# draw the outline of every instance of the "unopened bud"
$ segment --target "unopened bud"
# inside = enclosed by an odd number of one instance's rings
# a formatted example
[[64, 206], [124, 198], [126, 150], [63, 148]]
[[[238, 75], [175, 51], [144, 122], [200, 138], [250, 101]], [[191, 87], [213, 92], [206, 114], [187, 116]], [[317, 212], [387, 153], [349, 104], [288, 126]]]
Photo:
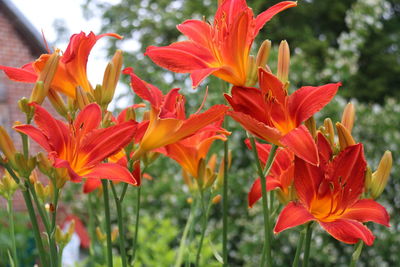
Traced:
[[305, 121], [305, 125], [311, 134], [314, 139], [316, 138], [317, 134], [316, 124], [315, 120], [313, 116], [310, 117], [310, 118]]
[[335, 144], [334, 137], [335, 135], [332, 120], [330, 118], [326, 118], [324, 121], [324, 123], [325, 133], [331, 146], [334, 147], [334, 142]]
[[341, 123], [342, 123], [344, 127], [346, 127], [350, 134], [352, 132], [353, 124], [354, 126], [355, 116], [355, 108], [353, 104], [352, 103], [348, 103], [345, 108], [343, 113]]
[[34, 184], [34, 188], [37, 195], [42, 201], [45, 201], [46, 199], [45, 189], [41, 182], [39, 181], [38, 181]]
[[103, 79], [102, 88], [102, 94], [101, 105], [106, 108], [107, 106], [112, 100], [114, 96], [115, 90], [116, 87], [119, 79], [122, 67], [123, 58], [121, 50], [117, 50], [114, 55], [111, 62], [107, 65], [104, 75]]
[[257, 80], [257, 73], [258, 69], [256, 65], [256, 61], [254, 57], [255, 56], [249, 56], [247, 70], [247, 75], [246, 86], [253, 86], [256, 84]]
[[390, 151], [385, 151], [384, 155], [382, 157], [377, 169], [372, 175], [371, 184], [370, 188], [371, 196], [375, 199], [381, 195], [384, 189], [385, 188], [389, 178], [391, 169], [392, 167], [392, 155]]
[[257, 68], [260, 67], [264, 68], [268, 61], [270, 53], [271, 47], [271, 41], [269, 40], [265, 40], [261, 45], [258, 51], [256, 60], [256, 64]]
[[42, 104], [44, 100], [47, 95], [54, 77], [56, 73], [60, 57], [57, 52], [54, 52], [48, 59], [43, 69], [40, 73], [30, 98], [30, 102], [35, 102], [40, 105]]
[[58, 113], [63, 117], [66, 118], [68, 113], [68, 111], [65, 103], [61, 96], [54, 90], [52, 89], [51, 88], [48, 92], [48, 98], [53, 107], [56, 111]]
[[41, 152], [40, 151], [37, 155], [37, 165], [40, 171], [49, 177], [52, 172], [53, 168], [52, 164], [46, 155], [45, 155]]
[[206, 164], [204, 158], [200, 159], [198, 166], [197, 176], [195, 177], [198, 185], [201, 190], [205, 188], [206, 178]]
[[342, 151], [349, 146], [355, 145], [356, 143], [348, 130], [345, 126], [338, 122], [337, 121], [336, 126], [339, 142], [341, 152]]
[[55, 168], [55, 173], [56, 185], [57, 189], [61, 189], [65, 185], [66, 181], [70, 180], [70, 177], [67, 169], [65, 168]]
[[119, 231], [117, 227], [113, 228], [113, 229], [111, 233], [111, 238], [112, 242], [116, 242], [115, 241], [117, 238], [119, 234]]
[[96, 234], [97, 238], [100, 242], [104, 242], [106, 239], [106, 235], [101, 231], [100, 227], [96, 227]]
[[289, 46], [286, 40], [285, 40], [280, 43], [280, 44], [278, 52], [277, 76], [280, 81], [284, 84], [288, 82], [289, 71], [290, 63], [290, 51]]
[[23, 97], [22, 98], [18, 100], [18, 106], [21, 112], [26, 113], [24, 114], [29, 114], [33, 110], [32, 106], [29, 105], [29, 100], [27, 98]]
[[370, 167], [368, 166], [367, 166], [365, 174], [365, 183], [364, 188], [365, 186], [365, 192], [368, 192], [370, 190], [372, 179], [372, 171]]
[[0, 195], [4, 196], [6, 199], [10, 199], [18, 188], [18, 185], [8, 172], [5, 172], [5, 176], [4, 174], [3, 179], [0, 180]]
[[15, 164], [15, 160], [16, 150], [13, 142], [11, 138], [8, 134], [4, 127], [0, 126], [0, 149], [6, 157], [11, 163], [12, 165]]
[[82, 88], [83, 87], [77, 86], [76, 89], [76, 102], [79, 109], [82, 110], [88, 105], [90, 104], [87, 94]]
[[212, 204], [217, 204], [221, 201], [222, 197], [220, 194], [216, 195], [212, 200]]
[[182, 176], [185, 183], [188, 187], [190, 191], [191, 191], [195, 190], [196, 186], [195, 186], [191, 177], [186, 171], [182, 169]]

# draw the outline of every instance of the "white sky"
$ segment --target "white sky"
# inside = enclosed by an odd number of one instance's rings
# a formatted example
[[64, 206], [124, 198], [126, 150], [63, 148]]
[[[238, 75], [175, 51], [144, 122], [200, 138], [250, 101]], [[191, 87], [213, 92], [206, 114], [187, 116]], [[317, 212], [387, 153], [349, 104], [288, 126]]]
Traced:
[[[56, 32], [53, 27], [54, 20], [63, 18], [68, 29], [71, 34], [80, 32], [81, 31], [88, 33], [92, 30], [95, 34], [99, 34], [101, 23], [100, 18], [92, 18], [88, 21], [83, 18], [83, 14], [81, 6], [85, 1], [81, 0], [11, 0], [19, 10], [39, 32], [43, 30], [47, 41], [52, 44], [56, 39]], [[101, 84], [103, 74], [107, 61], [105, 57], [104, 43], [101, 38], [93, 49], [90, 55], [87, 69], [89, 80], [92, 85]], [[57, 44], [57, 48], [64, 50], [66, 49], [67, 43], [63, 44]], [[127, 89], [126, 88], [122, 88], [120, 83], [118, 93]], [[120, 0], [107, 0], [111, 3], [116, 3]]]

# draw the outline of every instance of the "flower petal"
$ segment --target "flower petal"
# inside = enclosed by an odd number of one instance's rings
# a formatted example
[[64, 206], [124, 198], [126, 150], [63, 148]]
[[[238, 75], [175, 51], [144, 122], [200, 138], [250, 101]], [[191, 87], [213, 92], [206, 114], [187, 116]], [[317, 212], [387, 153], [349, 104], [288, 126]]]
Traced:
[[287, 94], [285, 88], [284, 90], [284, 85], [276, 76], [260, 67], [259, 70], [259, 85], [262, 90], [263, 93], [266, 94], [270, 91], [272, 94], [281, 105], [284, 105], [286, 100], [285, 101]]
[[36, 142], [43, 148], [48, 152], [53, 151], [53, 149], [50, 145], [48, 139], [43, 133], [42, 131], [38, 129], [31, 125], [18, 125], [13, 127], [17, 131], [25, 134], [31, 138]]
[[262, 139], [280, 146], [282, 145], [279, 141], [282, 137], [281, 133], [276, 129], [268, 126], [263, 123], [258, 121], [252, 117], [248, 115], [241, 112], [228, 111], [228, 115], [229, 115], [243, 126], [245, 129], [261, 139]]
[[274, 230], [275, 234], [287, 229], [290, 228], [300, 225], [315, 219], [309, 212], [306, 208], [299, 203], [293, 202], [291, 202], [285, 206], [278, 217]]
[[[4, 72], [10, 80], [16, 81], [18, 82], [35, 83], [37, 79], [37, 75], [33, 70], [32, 68], [28, 69], [29, 68], [16, 68], [0, 65], [0, 69], [4, 71]], [[31, 63], [27, 63], [31, 65], [33, 64]]]
[[[248, 194], [248, 204], [250, 208], [262, 197], [262, 190], [260, 178], [257, 178], [253, 184]], [[273, 177], [269, 176], [268, 176], [264, 179], [266, 179], [266, 184], [267, 192], [271, 191], [272, 190], [281, 186], [281, 183]]]
[[177, 29], [191, 40], [205, 47], [210, 48], [210, 46], [212, 37], [211, 35], [212, 29], [211, 25], [204, 21], [198, 20], [187, 20], [181, 24], [177, 25]]
[[137, 182], [133, 176], [128, 170], [127, 168], [121, 166], [121, 165], [114, 163], [103, 163], [97, 165], [88, 173], [83, 176], [87, 178], [88, 179], [93, 179], [91, 178], [100, 179], [109, 179], [107, 180], [122, 182], [137, 186]]
[[310, 163], [310, 164], [317, 165], [319, 164], [319, 160], [317, 148], [313, 138], [306, 127], [304, 125], [300, 125], [300, 126], [287, 133], [284, 137], [280, 139], [280, 142], [293, 152], [297, 156]]
[[205, 79], [214, 72], [219, 70], [221, 68], [206, 68], [204, 69], [196, 70], [192, 72], [190, 76], [192, 80], [192, 87], [195, 88]]
[[389, 222], [389, 216], [385, 208], [381, 205], [375, 201], [371, 199], [360, 199], [350, 208], [346, 209], [345, 213], [339, 218], [355, 220], [362, 222], [366, 222], [371, 221], [390, 227]]
[[295, 1], [284, 1], [277, 4], [276, 4], [265, 11], [261, 13], [256, 17], [255, 22], [254, 36], [256, 36], [260, 30], [265, 24], [267, 22], [272, 19], [272, 17], [276, 15], [278, 13], [288, 8], [297, 6], [297, 2]]
[[81, 111], [80, 111], [74, 122], [74, 126], [76, 131], [82, 136], [86, 135], [86, 134], [94, 129], [98, 128], [101, 122], [102, 118], [102, 114], [101, 109], [99, 105], [95, 103], [93, 103], [88, 105]]
[[357, 221], [344, 219], [341, 219], [330, 222], [323, 222], [319, 221], [319, 224], [331, 235], [336, 239], [345, 243], [349, 244], [353, 244], [357, 243], [360, 239], [364, 241], [368, 246], [372, 245], [375, 238], [370, 230], [365, 226], [361, 223]]
[[86, 180], [83, 187], [83, 193], [88, 194], [86, 193], [90, 193], [101, 186], [101, 179], [92, 178], [90, 179], [86, 179]]
[[341, 83], [336, 83], [317, 87], [306, 86], [299, 89], [289, 96], [288, 105], [291, 116], [295, 120], [298, 125], [309, 118], [314, 114], [319, 111], [327, 104], [328, 104], [335, 95]]

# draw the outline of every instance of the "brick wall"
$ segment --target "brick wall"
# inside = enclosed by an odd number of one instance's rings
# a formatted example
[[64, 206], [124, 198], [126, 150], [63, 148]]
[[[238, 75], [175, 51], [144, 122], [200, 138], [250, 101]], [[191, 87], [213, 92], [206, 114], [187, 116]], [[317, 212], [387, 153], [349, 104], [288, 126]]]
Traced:
[[[12, 126], [15, 121], [25, 122], [25, 115], [19, 111], [17, 103], [20, 98], [24, 96], [29, 98], [33, 84], [20, 83], [9, 80], [4, 73], [0, 70], [0, 124], [4, 126], [12, 137], [18, 149], [22, 148], [19, 134], [11, 129]], [[14, 67], [20, 67], [27, 63], [36, 59], [40, 55], [33, 55], [29, 46], [29, 44], [18, 31], [12, 21], [3, 10], [0, 10], [0, 65], [4, 65]], [[16, 210], [23, 210], [26, 208], [20, 192], [16, 192], [14, 204]], [[40, 149], [36, 143], [32, 143], [31, 146], [33, 152], [39, 151]], [[4, 201], [0, 201], [0, 206], [4, 208]], [[48, 109], [49, 104], [45, 105]]]

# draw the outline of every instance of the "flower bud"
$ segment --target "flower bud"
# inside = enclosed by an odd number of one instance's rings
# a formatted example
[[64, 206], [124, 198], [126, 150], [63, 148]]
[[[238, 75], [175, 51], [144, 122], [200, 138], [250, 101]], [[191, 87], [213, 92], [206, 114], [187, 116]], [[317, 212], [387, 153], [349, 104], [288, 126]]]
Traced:
[[[216, 188], [218, 188], [222, 186], [224, 182], [224, 178], [225, 164], [225, 157], [223, 157], [221, 161], [218, 173], [217, 178]], [[231, 165], [231, 159], [232, 159], [231, 155], [232, 155], [230, 150], [228, 153], [228, 165], [227, 169], [229, 170], [229, 169]]]
[[188, 187], [190, 191], [194, 191], [196, 189], [196, 185], [194, 184], [192, 179], [190, 175], [183, 169], [182, 170], [182, 176], [185, 183]]
[[311, 134], [314, 139], [316, 138], [317, 134], [316, 124], [315, 120], [313, 116], [310, 117], [310, 118], [305, 121], [305, 125]]
[[40, 171], [44, 174], [48, 176], [51, 176], [53, 169], [54, 169], [52, 164], [46, 155], [45, 155], [41, 152], [40, 151], [37, 155], [37, 165]]
[[117, 50], [114, 55], [111, 61], [107, 66], [103, 77], [101, 102], [99, 103], [102, 107], [107, 108], [108, 104], [112, 101], [122, 68], [122, 64], [123, 60], [122, 52], [121, 50]]
[[88, 105], [90, 104], [87, 94], [82, 88], [83, 87], [77, 86], [76, 89], [76, 102], [79, 109], [82, 110]]
[[221, 201], [222, 197], [220, 194], [216, 195], [212, 200], [212, 204], [217, 204]]
[[325, 133], [331, 146], [334, 147], [334, 143], [335, 143], [334, 139], [335, 135], [332, 120], [330, 118], [326, 118], [324, 121], [324, 125]]
[[269, 40], [265, 40], [261, 45], [258, 51], [256, 60], [256, 64], [257, 68], [260, 67], [264, 68], [268, 61], [270, 53], [271, 47], [271, 41]]
[[8, 134], [6, 130], [1, 126], [0, 127], [0, 149], [13, 166], [14, 164], [15, 166], [15, 160], [16, 150], [13, 142], [11, 138]]
[[336, 126], [339, 142], [341, 152], [342, 151], [349, 146], [353, 145], [357, 144], [356, 143], [348, 130], [344, 125], [338, 122], [337, 121]]
[[44, 203], [46, 200], [45, 188], [44, 187], [40, 181], [38, 181], [34, 184], [34, 188], [37, 195]]
[[51, 84], [56, 73], [60, 57], [57, 52], [54, 52], [48, 59], [43, 69], [40, 73], [34, 88], [30, 97], [30, 101], [28, 102], [35, 102], [40, 105], [42, 104], [45, 98], [48, 94]]
[[27, 98], [23, 97], [22, 98], [18, 100], [18, 106], [21, 112], [25, 113], [26, 114], [32, 113], [31, 112], [33, 108], [29, 104], [29, 100]]
[[117, 227], [113, 228], [113, 229], [111, 233], [111, 238], [112, 242], [116, 242], [115, 241], [117, 238], [119, 234], [119, 231]]
[[346, 127], [350, 134], [352, 131], [352, 129], [354, 124], [355, 118], [355, 108], [353, 104], [352, 103], [348, 103], [344, 109], [341, 121], [341, 122], [345, 128]]
[[204, 158], [200, 159], [198, 166], [198, 170], [197, 177], [195, 177], [197, 181], [198, 187], [199, 185], [199, 189], [204, 189], [204, 186], [206, 182], [206, 164]]
[[256, 62], [254, 56], [249, 56], [247, 70], [247, 75], [246, 86], [253, 86], [256, 84], [257, 80], [257, 73], [258, 67], [257, 69]]
[[289, 69], [290, 65], [290, 51], [289, 46], [286, 40], [282, 40], [280, 44], [278, 52], [277, 77], [280, 81], [284, 84], [288, 82]]
[[0, 181], [0, 195], [7, 199], [13, 198], [12, 197], [17, 189], [18, 189], [18, 185], [8, 172], [5, 172], [5, 174], [1, 180]]
[[384, 155], [382, 157], [377, 169], [372, 175], [371, 183], [370, 188], [371, 196], [375, 199], [380, 196], [387, 184], [392, 166], [392, 155], [390, 151], [385, 151]]
[[68, 113], [68, 110], [64, 101], [62, 98], [55, 90], [51, 89], [48, 92], [48, 98], [53, 107], [56, 111], [59, 114], [63, 117], [66, 118]]
[[100, 228], [101, 227], [96, 227], [96, 234], [97, 238], [100, 242], [104, 242], [106, 240], [106, 236], [102, 231]]

